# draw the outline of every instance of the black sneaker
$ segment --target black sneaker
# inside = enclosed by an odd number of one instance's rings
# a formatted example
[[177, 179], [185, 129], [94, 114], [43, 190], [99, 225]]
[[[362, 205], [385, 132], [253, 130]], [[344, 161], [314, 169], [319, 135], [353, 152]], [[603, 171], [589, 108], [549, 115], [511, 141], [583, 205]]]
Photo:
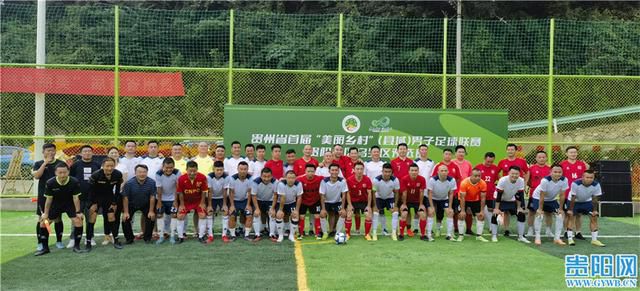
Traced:
[[184, 238], [178, 238], [178, 241], [177, 239], [176, 244], [182, 244], [184, 242]]
[[335, 231], [331, 231], [329, 234], [329, 237], [333, 237], [337, 234], [336, 233]]
[[116, 239], [116, 241], [115, 239], [113, 245], [115, 249], [123, 249], [123, 247], [121, 243]]
[[76, 253], [84, 253], [85, 251], [81, 249], [78, 245], [75, 245], [73, 249], [73, 252]]
[[475, 235], [475, 234], [472, 230], [468, 229], [466, 231], [467, 236], [468, 235]]
[[235, 241], [236, 241], [237, 237], [238, 236], [231, 236], [230, 238], [232, 242]]
[[133, 238], [132, 240], [127, 240], [126, 239], [125, 244], [130, 245], [134, 243], [134, 242]]
[[504, 237], [509, 237], [510, 235], [510, 231], [508, 230], [507, 229], [504, 233]]
[[426, 234], [425, 236], [421, 236], [420, 239], [420, 240], [424, 241], [428, 241]]
[[200, 243], [205, 244], [206, 244], [206, 238], [204, 237], [199, 237], [198, 240]]
[[403, 235], [399, 235], [398, 237], [398, 241], [404, 241], [404, 236]]
[[452, 240], [452, 237], [451, 236], [446, 236], [446, 240], [450, 240], [448, 241]]
[[575, 237], [576, 239], [585, 240], [584, 235], [583, 237], [582, 233], [578, 232]]
[[48, 248], [43, 248], [43, 249], [38, 251], [34, 253], [34, 256], [40, 256], [50, 253], [50, 249]]
[[313, 230], [309, 230], [308, 234], [309, 236], [313, 236], [315, 234]]

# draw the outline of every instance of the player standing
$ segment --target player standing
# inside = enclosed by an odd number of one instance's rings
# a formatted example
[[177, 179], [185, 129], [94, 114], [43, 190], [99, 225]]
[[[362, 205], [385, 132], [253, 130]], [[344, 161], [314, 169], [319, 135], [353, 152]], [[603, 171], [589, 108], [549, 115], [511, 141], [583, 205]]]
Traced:
[[370, 153], [371, 159], [365, 163], [365, 175], [372, 179], [373, 179], [381, 175], [383, 170], [383, 165], [386, 163], [380, 159], [380, 146], [375, 145], [370, 148]]
[[282, 166], [284, 166], [284, 172], [293, 171], [294, 169], [294, 163], [295, 163], [297, 159], [295, 150], [293, 149], [288, 149], [286, 152], [286, 163]]
[[349, 166], [349, 162], [352, 160], [349, 157], [344, 155], [344, 150], [342, 146], [343, 145], [335, 144], [333, 148], [334, 163], [338, 164], [341, 170], [342, 176], [346, 178], [350, 177], [353, 171], [352, 167]]
[[393, 166], [389, 163], [385, 163], [383, 166], [382, 174], [374, 178], [373, 183], [373, 191], [376, 201], [373, 217], [373, 234], [372, 238], [375, 242], [377, 239], [377, 227], [378, 221], [382, 228], [384, 236], [389, 234], [386, 228], [386, 222], [385, 209], [392, 212], [392, 240], [397, 240], [397, 230], [399, 218], [398, 203], [400, 184], [398, 178], [393, 176]]
[[435, 164], [432, 160], [428, 158], [428, 146], [425, 144], [421, 144], [418, 149], [419, 157], [415, 159], [415, 163], [419, 166], [419, 175], [423, 177], [427, 182], [428, 186], [429, 180], [432, 176], [434, 169]]
[[[535, 157], [536, 164], [530, 166], [529, 170], [530, 174], [529, 185], [528, 183], [530, 196], [528, 201], [529, 205], [532, 201], [532, 197], [533, 192], [539, 185], [542, 179], [550, 174], [550, 168], [547, 164], [547, 156], [546, 152], [542, 151], [537, 151]], [[528, 230], [527, 236], [534, 236], [534, 229], [533, 225], [535, 216], [535, 212], [530, 211], [527, 218]], [[552, 222], [548, 219], [545, 231], [545, 235], [553, 236], [550, 223]]]
[[164, 158], [163, 158], [158, 155], [159, 149], [159, 145], [157, 141], [149, 141], [147, 144], [147, 155], [143, 156], [139, 164], [143, 164], [147, 166], [149, 170], [148, 170], [150, 174], [149, 178], [153, 179], [155, 180], [157, 172], [162, 170], [163, 166], [163, 162]]
[[[334, 154], [329, 151], [325, 151], [323, 155], [323, 160], [316, 169], [316, 175], [321, 176], [325, 178], [330, 176], [330, 170], [329, 172], [330, 165], [334, 164], [335, 159], [334, 158]], [[342, 174], [342, 171], [339, 171], [339, 177], [344, 178]]]
[[[202, 175], [206, 175], [212, 171], [213, 166], [213, 162], [214, 162], [212, 158], [209, 154], [209, 147], [208, 143], [204, 142], [199, 142], [197, 148], [198, 154], [190, 160], [196, 162], [198, 170]], [[187, 172], [183, 172], [184, 175]]]
[[[443, 165], [447, 166], [448, 170], [448, 175], [453, 178], [456, 182], [457, 189], [459, 189], [461, 183], [463, 179], [461, 177], [460, 170], [456, 164], [452, 161], [453, 155], [453, 151], [446, 147], [443, 151], [443, 160], [437, 164], [435, 166], [433, 171], [432, 176], [436, 176], [439, 166]], [[458, 224], [457, 220], [459, 216], [458, 209], [455, 205], [451, 205], [454, 212], [454, 225], [455, 231], [458, 231]], [[456, 190], [453, 201], [456, 201], [458, 193], [457, 192], [458, 190]]]
[[225, 159], [224, 164], [224, 168], [226, 173], [230, 176], [235, 175], [238, 171], [238, 164], [243, 161], [246, 163], [249, 163], [247, 159], [243, 156], [241, 156], [241, 145], [239, 141], [233, 141], [231, 144], [231, 156]]
[[[80, 153], [81, 159], [73, 163], [70, 168], [70, 176], [75, 177], [80, 182], [81, 196], [80, 194], [81, 210], [83, 211], [83, 215], [89, 218], [89, 208], [91, 204], [89, 197], [90, 182], [89, 181], [92, 173], [100, 169], [100, 164], [93, 159], [93, 148], [89, 145], [83, 145], [80, 149]], [[74, 241], [71, 233], [70, 242], [67, 248], [73, 248]], [[88, 235], [87, 237], [90, 241], [92, 246], [96, 245], [92, 235], [89, 239]], [[89, 228], [89, 221], [87, 218], [87, 232]]]
[[284, 164], [280, 157], [281, 155], [281, 146], [277, 144], [271, 145], [271, 159], [265, 163], [264, 167], [270, 169], [272, 173], [273, 178], [279, 180], [283, 178], [284, 174]]
[[[466, 147], [462, 145], [455, 146], [455, 158], [452, 162], [457, 165], [460, 172], [460, 179], [464, 180], [471, 175], [471, 173], [473, 166], [469, 161], [465, 159], [466, 153]], [[472, 215], [468, 212], [465, 218], [466, 226], [466, 234], [473, 235], [473, 232], [471, 231], [472, 221]]]
[[265, 157], [265, 153], [266, 149], [264, 145], [260, 144], [256, 146], [256, 159], [252, 160], [249, 161], [249, 174], [253, 176], [259, 176], [266, 163]]
[[226, 235], [227, 235], [229, 216], [227, 204], [227, 188], [229, 181], [228, 175], [224, 171], [224, 163], [221, 161], [215, 161], [213, 166], [214, 172], [207, 174], [207, 181], [209, 188], [209, 195], [211, 199], [210, 208], [207, 209], [207, 216], [206, 220], [208, 232], [208, 238], [207, 242], [210, 243], [214, 240], [213, 232], [214, 224], [214, 216], [221, 212], [223, 216], [221, 221], [223, 241], [227, 241]]
[[507, 176], [510, 170], [509, 170], [512, 166], [516, 166], [520, 168], [520, 176], [525, 180], [525, 184], [528, 184], [529, 178], [529, 169], [526, 160], [516, 157], [517, 149], [517, 145], [511, 143], [506, 146], [507, 157], [499, 162], [497, 167], [501, 168], [502, 176]]
[[293, 170], [296, 174], [299, 177], [306, 174], [307, 165], [310, 164], [314, 165], [314, 167], [318, 167], [319, 163], [316, 159], [311, 156], [313, 151], [312, 146], [308, 144], [304, 146], [303, 151], [303, 155], [300, 159], [296, 160], [293, 164]]
[[[56, 176], [56, 166], [60, 163], [64, 163], [64, 162], [55, 158], [56, 146], [51, 143], [45, 143], [42, 147], [43, 159], [34, 163], [33, 169], [32, 173], [35, 179], [38, 179], [38, 188], [37, 207], [36, 214], [40, 217], [43, 213], [45, 206], [46, 199], [45, 192], [46, 184], [48, 180]], [[64, 229], [62, 221], [58, 220], [55, 224], [56, 241], [56, 247], [60, 249], [64, 248], [62, 242], [62, 238]], [[36, 228], [36, 233], [38, 245], [36, 250], [39, 251], [43, 250], [44, 246], [41, 240], [42, 234], [40, 233], [41, 227], [41, 221], [38, 221]]]
[[174, 163], [174, 168], [178, 170], [181, 174], [186, 172], [186, 167], [187, 159], [184, 158], [183, 153], [183, 148], [182, 144], [178, 143], [174, 143], [171, 148], [171, 158], [173, 159]]
[[[563, 169], [563, 174], [567, 180], [568, 185], [572, 185], [573, 181], [578, 180], [589, 167], [584, 161], [578, 159], [578, 148], [574, 146], [570, 146], [566, 148], [565, 152], [567, 159], [559, 163]], [[585, 240], [581, 232], [581, 228], [582, 222], [578, 217], [579, 216], [574, 216], [573, 224], [575, 227], [576, 233], [575, 238], [582, 240]], [[568, 201], [569, 189], [565, 190], [565, 201], [569, 202]], [[564, 227], [567, 228], [568, 226], [568, 220], [564, 222]], [[566, 208], [567, 210], [567, 205], [561, 205], [566, 212]], [[567, 233], [565, 233], [565, 238], [567, 238]], [[564, 218], [568, 219], [568, 216]]]

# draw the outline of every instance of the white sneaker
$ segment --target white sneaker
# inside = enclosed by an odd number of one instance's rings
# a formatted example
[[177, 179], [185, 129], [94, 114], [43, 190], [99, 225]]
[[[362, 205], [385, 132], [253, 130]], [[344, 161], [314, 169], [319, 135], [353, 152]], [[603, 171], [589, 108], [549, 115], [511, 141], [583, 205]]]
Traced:
[[96, 246], [97, 244], [95, 240], [94, 239], [93, 237], [91, 240], [91, 244], [92, 246]]
[[283, 239], [283, 235], [279, 235], [277, 241], [279, 243], [281, 243], [282, 242], [284, 238]]
[[527, 236], [534, 236], [534, 230], [531, 226], [528, 230], [526, 237]]
[[67, 247], [67, 248], [71, 249], [72, 248], [75, 246], [75, 241], [72, 239], [71, 239], [68, 244]]
[[493, 243], [498, 242], [497, 236], [492, 236], [491, 241], [491, 242], [495, 242]]
[[389, 233], [385, 227], [382, 231], [383, 235], [385, 236], [389, 236]]
[[295, 242], [296, 240], [294, 235], [292, 234], [290, 234], [288, 238], [290, 241]]
[[517, 241], [522, 242], [526, 244], [528, 244], [532, 243], [523, 236], [522, 236], [517, 239], [519, 240]]

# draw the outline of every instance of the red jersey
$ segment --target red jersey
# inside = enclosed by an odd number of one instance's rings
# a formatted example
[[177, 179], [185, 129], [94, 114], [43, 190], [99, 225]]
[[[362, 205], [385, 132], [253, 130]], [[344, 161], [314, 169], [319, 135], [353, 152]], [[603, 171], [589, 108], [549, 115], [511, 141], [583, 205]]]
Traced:
[[305, 175], [306, 167], [307, 164], [313, 164], [317, 168], [319, 164], [319, 163], [315, 158], [311, 157], [311, 158], [308, 162], [301, 158], [297, 160], [293, 163], [293, 170], [296, 174], [296, 176], [300, 176]]
[[424, 191], [426, 188], [426, 182], [425, 178], [419, 175], [417, 177], [415, 180], [412, 180], [410, 176], [406, 174], [400, 181], [400, 194], [407, 192], [407, 203], [419, 203], [424, 195]]
[[565, 198], [567, 197], [571, 186], [574, 181], [581, 178], [583, 173], [587, 170], [587, 166], [585, 162], [581, 160], [577, 160], [576, 162], [572, 164], [567, 160], [563, 160], [560, 164], [563, 170], [563, 176], [567, 178], [569, 187], [565, 192]]
[[530, 174], [529, 184], [530, 190], [530, 195], [532, 195], [534, 190], [538, 187], [542, 179], [547, 176], [550, 175], [550, 167], [546, 164], [542, 166], [535, 164], [529, 168]]
[[484, 180], [487, 185], [486, 196], [486, 200], [495, 200], [494, 193], [496, 189], [496, 183], [499, 178], [500, 169], [494, 164], [487, 166], [483, 163], [479, 164], [475, 167], [481, 171], [481, 176], [482, 180]]
[[320, 196], [319, 191], [320, 185], [323, 178], [322, 176], [314, 175], [311, 180], [307, 179], [306, 174], [305, 176], [301, 176], [297, 178], [298, 182], [302, 183], [303, 190], [302, 199], [302, 204], [307, 206], [311, 206], [315, 204], [320, 200]]
[[438, 172], [438, 168], [442, 165], [445, 165], [448, 169], [449, 173], [447, 175], [455, 179], [457, 188], [455, 191], [455, 195], [457, 195], [460, 184], [463, 180], [461, 176], [460, 171], [457, 165], [455, 165], [452, 161], [447, 165], [443, 162], [441, 162], [434, 166], [433, 172], [432, 172], [431, 176], [437, 176]]
[[351, 202], [367, 202], [368, 190], [372, 190], [372, 183], [369, 177], [363, 175], [362, 179], [359, 182], [354, 174], [346, 180], [349, 191], [349, 195], [351, 199]]
[[512, 161], [507, 158], [502, 160], [498, 163], [498, 167], [500, 168], [502, 172], [502, 176], [504, 176], [508, 175], [509, 169], [512, 166], [518, 166], [520, 169], [520, 175], [524, 180], [524, 176], [529, 170], [527, 163], [524, 159], [520, 158], [516, 158]]
[[344, 178], [347, 178], [352, 176], [354, 171], [353, 170], [354, 164], [348, 156], [343, 155], [336, 161], [335, 161], [339, 166], [342, 172]]
[[[265, 164], [264, 168], [268, 168], [272, 171], [272, 175], [276, 180], [280, 180], [284, 175], [284, 164], [283, 160], [277, 160], [279, 161], [272, 160], [268, 160]], [[259, 173], [255, 173], [253, 174], [260, 175], [260, 173]]]
[[197, 173], [195, 178], [192, 182], [186, 172], [178, 178], [176, 192], [183, 193], [185, 205], [196, 205], [200, 203], [203, 195], [208, 191], [208, 187], [207, 180], [206, 176], [200, 173]]
[[407, 157], [403, 160], [399, 157], [398, 157], [390, 161], [393, 169], [393, 175], [396, 177], [403, 177], [408, 175], [409, 173], [409, 167], [415, 162]]

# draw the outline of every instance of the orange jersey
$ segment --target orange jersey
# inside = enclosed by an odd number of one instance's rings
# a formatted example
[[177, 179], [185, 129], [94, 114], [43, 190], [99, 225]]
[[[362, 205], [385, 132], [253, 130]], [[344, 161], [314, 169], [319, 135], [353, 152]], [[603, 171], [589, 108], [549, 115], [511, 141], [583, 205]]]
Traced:
[[462, 182], [460, 186], [459, 193], [465, 193], [465, 201], [470, 202], [480, 201], [481, 197], [481, 192], [487, 192], [487, 186], [486, 182], [481, 179], [478, 183], [474, 184], [471, 183], [470, 178], [465, 178]]

